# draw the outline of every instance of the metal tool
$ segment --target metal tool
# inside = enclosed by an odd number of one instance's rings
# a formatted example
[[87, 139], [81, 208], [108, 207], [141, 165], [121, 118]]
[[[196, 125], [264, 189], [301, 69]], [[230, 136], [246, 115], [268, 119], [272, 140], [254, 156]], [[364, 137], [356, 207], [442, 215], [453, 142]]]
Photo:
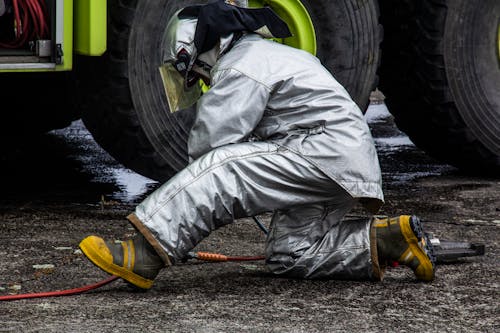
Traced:
[[445, 240], [438, 239], [435, 235], [431, 233], [426, 233], [433, 247], [436, 258], [436, 263], [450, 263], [460, 261], [458, 260], [465, 257], [480, 256], [485, 255], [485, 245], [480, 243], [460, 242], [455, 241]]

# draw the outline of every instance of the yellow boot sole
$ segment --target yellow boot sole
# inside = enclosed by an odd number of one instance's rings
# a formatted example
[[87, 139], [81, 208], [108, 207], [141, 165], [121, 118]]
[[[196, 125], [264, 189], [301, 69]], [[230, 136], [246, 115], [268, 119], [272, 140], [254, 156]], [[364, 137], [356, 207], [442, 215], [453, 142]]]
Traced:
[[[432, 281], [434, 278], [434, 266], [425, 250], [421, 247], [420, 242], [424, 242], [423, 246], [433, 246], [430, 244], [424, 244], [427, 240], [423, 232], [418, 232], [423, 234], [422, 235], [418, 235], [421, 240], [416, 236], [410, 225], [410, 220], [411, 216], [405, 215], [400, 217], [400, 227], [403, 235], [410, 247], [401, 255], [399, 262], [410, 262], [416, 257], [420, 264], [416, 269], [415, 274], [417, 278], [423, 281]], [[420, 224], [417, 228], [421, 229]]]
[[[120, 266], [113, 263], [113, 257], [105, 242], [102, 238], [95, 236], [89, 236], [80, 242], [79, 247], [91, 262], [101, 269], [108, 273], [119, 277], [142, 289], [149, 289], [153, 286], [153, 281], [145, 278], [133, 272], [133, 264], [129, 268]], [[126, 259], [123, 265], [127, 266]], [[132, 249], [132, 253], [134, 253], [134, 249]]]

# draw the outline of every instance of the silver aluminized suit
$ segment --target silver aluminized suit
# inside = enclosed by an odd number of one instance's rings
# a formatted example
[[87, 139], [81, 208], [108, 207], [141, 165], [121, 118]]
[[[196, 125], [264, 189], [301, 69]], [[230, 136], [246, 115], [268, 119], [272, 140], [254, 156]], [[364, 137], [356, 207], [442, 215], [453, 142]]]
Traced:
[[303, 51], [267, 40], [255, 34], [247, 34], [237, 41], [230, 51], [222, 56], [211, 71], [211, 89], [202, 96], [197, 105], [197, 118], [190, 134], [188, 145], [191, 163], [143, 201], [128, 218], [152, 244], [167, 263], [174, 263], [186, 257], [187, 253], [212, 231], [239, 218], [251, 216], [268, 211], [275, 211], [266, 242], [266, 262], [271, 271], [293, 277], [363, 279], [373, 278], [369, 219], [347, 221], [343, 219], [359, 199], [370, 203], [377, 209], [383, 201], [379, 163], [370, 132], [361, 112], [345, 90], [320, 63], [317, 58]]

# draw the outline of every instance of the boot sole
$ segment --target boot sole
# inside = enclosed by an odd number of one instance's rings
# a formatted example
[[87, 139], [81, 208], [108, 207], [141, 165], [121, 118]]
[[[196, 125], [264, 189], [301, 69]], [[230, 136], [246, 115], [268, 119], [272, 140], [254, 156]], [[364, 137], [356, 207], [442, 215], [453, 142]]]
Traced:
[[436, 257], [433, 245], [431, 243], [427, 233], [424, 232], [423, 228], [422, 223], [418, 217], [413, 215], [410, 218], [410, 226], [415, 235], [419, 240], [422, 239], [423, 241], [422, 245], [424, 250], [432, 263], [432, 264], [435, 269], [436, 261]]
[[423, 231], [422, 224], [419, 218], [415, 216], [408, 216], [408, 223], [404, 223], [407, 221], [402, 221], [401, 228], [402, 233], [409, 245], [411, 251], [417, 258], [420, 264], [415, 272], [417, 278], [423, 281], [431, 281], [434, 279], [435, 265], [435, 258], [433, 248], [431, 243], [427, 236]]
[[121, 266], [114, 264], [111, 253], [105, 243], [101, 238], [94, 236], [90, 236], [81, 241], [79, 246], [82, 251], [92, 263], [101, 269], [110, 274], [117, 276], [142, 289], [149, 289], [153, 286], [153, 281], [145, 278]]

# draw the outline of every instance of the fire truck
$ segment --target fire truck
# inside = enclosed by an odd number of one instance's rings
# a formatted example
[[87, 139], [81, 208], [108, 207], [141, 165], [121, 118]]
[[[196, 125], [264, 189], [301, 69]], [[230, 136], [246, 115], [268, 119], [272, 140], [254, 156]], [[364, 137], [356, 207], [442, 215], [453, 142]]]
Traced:
[[[67, 126], [76, 119], [81, 119], [98, 144], [124, 166], [154, 180], [165, 181], [187, 164], [187, 137], [196, 112], [193, 108], [170, 114], [158, 68], [164, 51], [166, 24], [173, 13], [184, 6], [208, 2], [198, 0], [0, 0], [0, 85], [2, 100], [1, 136], [8, 139], [19, 137], [30, 138], [36, 134]], [[386, 97], [385, 101], [399, 129], [406, 133], [415, 145], [433, 157], [469, 173], [500, 175], [500, 0], [251, 0], [235, 3], [252, 7], [269, 6], [288, 23], [294, 37], [275, 41], [305, 50], [317, 56], [347, 90], [364, 113], [367, 109], [371, 92], [378, 87]]]

